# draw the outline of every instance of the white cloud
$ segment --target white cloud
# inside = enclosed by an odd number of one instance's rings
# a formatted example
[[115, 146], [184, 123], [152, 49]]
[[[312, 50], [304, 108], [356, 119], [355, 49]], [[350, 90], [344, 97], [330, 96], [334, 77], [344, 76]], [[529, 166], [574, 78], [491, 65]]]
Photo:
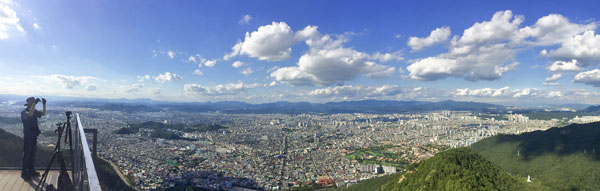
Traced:
[[122, 92], [131, 93], [137, 92], [142, 88], [145, 86], [142, 84], [131, 84], [133, 85], [125, 86], [120, 86]]
[[[340, 35], [321, 35], [318, 30], [318, 26], [307, 26], [303, 29], [295, 32], [284, 22], [273, 22], [272, 24], [259, 27], [258, 30], [251, 33], [247, 33], [244, 41], [240, 41], [232, 48], [232, 52], [224, 56], [223, 59], [227, 60], [239, 55], [247, 55], [261, 60], [274, 61], [281, 61], [289, 58], [291, 53], [291, 46], [296, 43], [304, 41], [309, 47], [309, 51], [300, 57], [296, 67], [290, 67], [280, 68], [270, 73], [270, 76], [281, 82], [293, 85], [320, 85], [341, 84], [356, 77], [363, 76], [377, 78], [387, 77], [395, 72], [395, 67], [391, 67], [377, 64], [371, 60], [378, 60], [382, 62], [388, 62], [394, 60], [402, 60], [401, 52], [383, 53], [376, 53], [372, 55], [357, 51], [351, 48], [346, 48], [341, 45], [348, 41], [347, 35], [351, 35], [353, 33], [347, 33]], [[241, 63], [234, 63], [234, 67], [238, 66], [241, 67]]]
[[552, 76], [545, 79], [546, 82], [554, 82], [562, 77], [562, 74], [558, 73], [559, 74], [553, 74]]
[[515, 98], [521, 97], [523, 96], [527, 96], [532, 94], [532, 90], [529, 88], [524, 88], [526, 89], [518, 90], [513, 94], [514, 99]]
[[180, 80], [182, 79], [182, 77], [176, 74], [168, 72], [163, 73], [165, 74], [160, 74], [154, 78], [156, 82], [162, 83], [166, 82], [170, 82]]
[[574, 82], [587, 84], [590, 85], [597, 87], [600, 87], [600, 70], [598, 69], [594, 69], [594, 70], [582, 72], [577, 74], [574, 79]]
[[583, 68], [579, 66], [577, 60], [574, 59], [570, 61], [572, 62], [558, 61], [556, 61], [546, 68], [547, 70], [551, 72], [566, 71], [578, 71], [583, 70]]
[[[486, 21], [475, 24], [463, 32], [462, 36], [453, 38], [450, 43], [449, 52], [444, 54], [419, 60], [416, 61], [407, 67], [410, 78], [423, 81], [431, 81], [443, 79], [449, 77], [463, 78], [470, 81], [487, 80], [495, 80], [500, 78], [502, 74], [515, 68], [519, 64], [513, 61], [516, 53], [515, 42], [518, 42], [518, 26], [523, 20], [522, 16], [513, 16], [512, 11], [501, 11], [495, 13], [490, 21]], [[506, 64], [512, 60], [513, 64]]]
[[287, 67], [278, 69], [270, 74], [275, 80], [294, 85], [322, 85], [341, 84], [345, 81], [351, 80], [361, 75], [379, 78], [388, 76], [394, 73], [395, 68], [377, 64], [368, 61], [369, 55], [352, 49], [339, 47], [331, 49], [314, 50], [301, 56], [298, 63], [298, 67]]
[[197, 69], [196, 69], [193, 74], [195, 75], [202, 76], [204, 74], [201, 70]]
[[231, 52], [226, 54], [223, 56], [223, 60], [227, 61], [232, 58], [240, 54], [241, 48], [242, 48], [243, 42], [241, 42], [238, 38], [238, 42], [231, 48]]
[[547, 97], [551, 98], [558, 97], [562, 97], [564, 96], [562, 92], [560, 91], [551, 91], [547, 93]]
[[381, 53], [377, 52], [372, 55], [371, 58], [377, 60], [379, 60], [379, 62], [384, 63], [391, 61], [402, 61], [403, 59], [401, 51], [395, 51], [397, 52], [387, 53]]
[[429, 57], [416, 62], [408, 66], [407, 69], [410, 73], [409, 75], [412, 79], [424, 81], [432, 81], [437, 80], [448, 77], [453, 75], [457, 77], [464, 75], [464, 73], [454, 73], [460, 67], [456, 60], [452, 59], [439, 58], [433, 57]]
[[216, 64], [218, 60], [217, 59], [213, 59], [209, 60], [204, 58], [199, 54], [195, 54], [197, 55], [192, 55], [188, 57], [187, 62], [192, 63], [198, 64], [198, 67], [202, 67], [203, 65], [207, 67], [214, 67]]
[[38, 30], [41, 29], [41, 28], [38, 23], [33, 23], [33, 25], [32, 25], [34, 29]]
[[383, 78], [391, 76], [395, 73], [396, 70], [395, 67], [391, 67], [377, 64], [374, 62], [366, 61], [364, 67], [363, 72], [366, 77], [375, 78]]
[[138, 82], [142, 82], [148, 80], [152, 79], [151, 78], [151, 76], [149, 75], [145, 75], [143, 76], [136, 76]]
[[88, 91], [93, 91], [97, 89], [96, 85], [91, 84], [86, 86], [85, 87], [84, 89]]
[[246, 68], [242, 70], [241, 73], [245, 75], [249, 75], [253, 73], [254, 71], [250, 68]]
[[375, 78], [382, 78], [391, 75], [395, 72], [395, 67], [386, 66], [374, 63], [370, 60], [377, 59], [398, 59], [397, 52], [387, 56], [380, 54], [371, 55], [341, 46], [347, 41], [346, 35], [338, 35], [334, 38], [330, 35], [322, 35], [317, 31], [317, 27], [309, 26], [297, 33], [298, 39], [306, 39], [305, 42], [311, 50], [300, 57], [296, 67], [288, 67], [280, 68], [270, 73], [270, 76], [280, 82], [297, 86], [308, 85], [321, 85], [342, 84], [347, 81], [363, 76]]
[[310, 91], [306, 93], [309, 96], [319, 98], [328, 98], [332, 100], [336, 100], [340, 98], [344, 100], [377, 99], [395, 98], [400, 97], [404, 96], [409, 97], [419, 94], [423, 91], [422, 87], [411, 88], [407, 87], [401, 87], [397, 85], [387, 84], [382, 85], [367, 86], [355, 85], [348, 85], [338, 86], [316, 89]]
[[471, 89], [467, 88], [461, 89], [456, 89], [455, 94], [457, 96], [468, 96], [489, 97], [493, 97], [508, 96], [513, 93], [513, 92], [508, 89], [511, 87], [506, 86], [506, 87], [495, 89], [491, 88]]
[[410, 37], [408, 43], [407, 41], [408, 46], [410, 46], [413, 51], [418, 51], [424, 48], [443, 41], [447, 40], [450, 35], [451, 31], [449, 27], [443, 27], [439, 28], [434, 29], [436, 30], [431, 31], [429, 36], [425, 38], [411, 37]]
[[244, 63], [240, 61], [236, 61], [234, 62], [233, 62], [232, 66], [235, 68], [239, 68], [245, 65], [244, 64]]
[[243, 16], [241, 20], [240, 20], [237, 22], [241, 25], [248, 24], [252, 19], [253, 18], [249, 15], [247, 14]]
[[362, 86], [345, 85], [343, 86], [327, 87], [327, 88], [311, 90], [308, 94], [309, 96], [318, 97], [329, 97], [334, 96], [353, 97], [358, 94], [360, 94], [363, 90]]
[[306, 73], [302, 71], [297, 67], [282, 67], [284, 68], [279, 68], [274, 71], [270, 73], [270, 76], [276, 80], [282, 82], [297, 86], [312, 85], [317, 81], [316, 77], [313, 76]]
[[[456, 89], [454, 92], [455, 97], [487, 98], [502, 99], [507, 100], [514, 101], [514, 98], [530, 99], [537, 100], [541, 98], [556, 98], [563, 99], [576, 96], [590, 96], [590, 92], [586, 91], [574, 91], [570, 90], [567, 92], [552, 90], [539, 90], [535, 88], [511, 89], [507, 86], [506, 87], [494, 89], [495, 88], [468, 89], [470, 88]], [[580, 94], [586, 94], [584, 95], [578, 95]]]
[[193, 56], [188, 57], [188, 62], [195, 63], [197, 63], [197, 61], [196, 57], [192, 55]]
[[557, 14], [551, 14], [538, 19], [534, 25], [521, 28], [519, 31], [521, 38], [535, 37], [535, 41], [527, 42], [537, 46], [544, 45], [551, 45], [561, 43], [573, 36], [577, 35], [589, 30], [592, 30], [597, 26], [593, 23], [586, 25], [575, 24], [570, 22], [567, 18], [561, 15]]
[[569, 59], [577, 60], [582, 67], [585, 67], [591, 65], [599, 65], [600, 61], [600, 35], [596, 35], [594, 31], [587, 31], [582, 34], [573, 36], [562, 42], [561, 47], [557, 49], [549, 51], [546, 56], [552, 59], [557, 60], [571, 60]]
[[551, 82], [543, 82], [542, 85], [550, 86], [554, 86], [559, 85], [559, 83]]
[[237, 55], [246, 55], [260, 60], [273, 61], [281, 61], [290, 58], [291, 51], [291, 47], [294, 43], [294, 34], [290, 27], [284, 22], [274, 22], [270, 25], [265, 25], [260, 27], [251, 33], [247, 32], [244, 41], [238, 43], [232, 48], [232, 52], [224, 56], [224, 60], [227, 60]]
[[214, 59], [212, 60], [206, 60], [204, 63], [205, 66], [208, 67], [214, 67], [216, 65], [217, 61], [218, 60]]
[[175, 55], [175, 52], [170, 50], [167, 52], [167, 53], [170, 58], [173, 59]]
[[534, 88], [515, 89], [511, 89], [507, 85], [506, 87], [500, 88], [494, 89], [496, 88], [491, 88], [471, 89], [467, 88], [461, 89], [457, 89], [454, 91], [454, 95], [459, 97], [463, 96], [478, 97], [484, 97], [507, 98], [518, 98], [526, 96], [536, 96], [540, 95], [540, 91], [538, 89]]
[[45, 79], [51, 82], [57, 82], [63, 86], [63, 88], [72, 89], [77, 86], [88, 84], [90, 80], [94, 79], [98, 79], [99, 78], [88, 76], [69, 76], [57, 74], [53, 74], [55, 75], [45, 76], [38, 76]]
[[240, 93], [248, 89], [265, 86], [257, 83], [251, 84], [245, 84], [242, 82], [237, 82], [239, 83], [220, 84], [216, 86], [211, 87], [198, 85], [199, 84], [184, 84], [184, 91], [192, 95], [204, 95], [208, 96], [231, 95], [235, 95]]
[[23, 34], [26, 32], [25, 31], [21, 25], [20, 20], [16, 12], [8, 6], [9, 2], [7, 2], [6, 5], [0, 4], [0, 40], [5, 40], [9, 38], [12, 32], [13, 35], [14, 33], [19, 34]]

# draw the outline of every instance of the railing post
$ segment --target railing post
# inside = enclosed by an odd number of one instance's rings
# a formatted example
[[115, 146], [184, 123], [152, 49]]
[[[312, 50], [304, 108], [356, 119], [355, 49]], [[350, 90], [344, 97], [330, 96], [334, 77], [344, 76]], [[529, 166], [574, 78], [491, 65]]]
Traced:
[[97, 136], [98, 132], [97, 129], [84, 129], [84, 132], [87, 133], [92, 133], [93, 135], [93, 149], [92, 154], [95, 158], [97, 155]]

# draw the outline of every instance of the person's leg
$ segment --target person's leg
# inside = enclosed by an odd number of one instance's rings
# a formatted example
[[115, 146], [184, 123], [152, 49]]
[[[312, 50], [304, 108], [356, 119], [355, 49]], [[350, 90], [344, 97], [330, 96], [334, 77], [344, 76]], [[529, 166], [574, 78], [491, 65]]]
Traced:
[[23, 178], [28, 177], [29, 177], [29, 170], [28, 172], [30, 157], [31, 159], [31, 144], [32, 146], [30, 139], [31, 141], [30, 135], [26, 134], [24, 134], [23, 153], [21, 175]]
[[31, 149], [29, 165], [28, 172], [29, 170], [30, 175], [39, 175], [35, 170], [35, 165], [37, 149], [37, 136], [33, 136], [32, 139]]

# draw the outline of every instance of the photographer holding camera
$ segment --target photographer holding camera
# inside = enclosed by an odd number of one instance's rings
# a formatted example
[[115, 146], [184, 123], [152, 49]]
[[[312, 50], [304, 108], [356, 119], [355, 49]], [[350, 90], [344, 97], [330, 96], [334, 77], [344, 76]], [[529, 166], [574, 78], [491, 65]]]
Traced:
[[[40, 133], [38, 122], [38, 118], [40, 118], [46, 114], [46, 101], [43, 97], [40, 101], [40, 98], [28, 97], [25, 106], [28, 106], [21, 113], [21, 117], [23, 124], [24, 130], [23, 128], [24, 137], [23, 135], [24, 142], [22, 164], [22, 168], [21, 177], [27, 181], [34, 177], [40, 176], [40, 174], [34, 170], [34, 161], [37, 149], [37, 138]], [[35, 109], [36, 105], [41, 101], [43, 105], [43, 111], [41, 112]]]

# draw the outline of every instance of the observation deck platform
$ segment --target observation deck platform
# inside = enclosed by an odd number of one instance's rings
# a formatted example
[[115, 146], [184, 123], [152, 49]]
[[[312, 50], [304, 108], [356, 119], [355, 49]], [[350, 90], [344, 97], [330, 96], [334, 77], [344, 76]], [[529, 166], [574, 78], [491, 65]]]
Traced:
[[[21, 170], [0, 170], [0, 191], [34, 191], [42, 176], [33, 178], [29, 181], [24, 181], [21, 177]], [[51, 170], [48, 175], [48, 179], [46, 183], [56, 186], [58, 181], [59, 171], [57, 170]], [[38, 170], [39, 173], [43, 173], [43, 170]], [[70, 170], [68, 175], [71, 175]]]

